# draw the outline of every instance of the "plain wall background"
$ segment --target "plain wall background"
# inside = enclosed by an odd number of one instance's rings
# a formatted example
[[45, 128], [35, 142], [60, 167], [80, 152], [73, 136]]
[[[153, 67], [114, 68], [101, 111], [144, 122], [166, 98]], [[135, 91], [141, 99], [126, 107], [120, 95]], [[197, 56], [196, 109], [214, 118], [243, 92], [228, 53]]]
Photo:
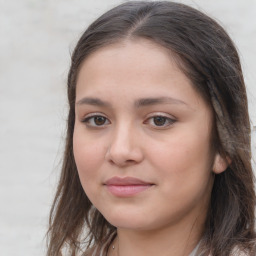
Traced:
[[[65, 83], [70, 61], [70, 53], [79, 37], [88, 25], [99, 15], [110, 8], [125, 1], [111, 0], [0, 0], [0, 176], [0, 255], [17, 256], [15, 255], [40, 256], [45, 255], [45, 244], [44, 237], [47, 227], [47, 219], [59, 172], [65, 131], [66, 107]], [[181, 1], [204, 11], [219, 21], [229, 33], [234, 40], [240, 52], [248, 93], [252, 123], [256, 126], [256, 71], [256, 0], [193, 0]], [[253, 136], [254, 157], [256, 152], [256, 131]]]

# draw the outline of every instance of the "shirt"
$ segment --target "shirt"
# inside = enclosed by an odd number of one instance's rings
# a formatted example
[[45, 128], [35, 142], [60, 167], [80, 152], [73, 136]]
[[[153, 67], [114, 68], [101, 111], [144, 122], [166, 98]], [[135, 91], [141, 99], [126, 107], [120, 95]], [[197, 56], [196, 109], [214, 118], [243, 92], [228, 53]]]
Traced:
[[[100, 246], [99, 245], [94, 248], [91, 252], [91, 256], [107, 256], [108, 249], [110, 245], [114, 239], [116, 235], [116, 232], [114, 232], [114, 233], [110, 235], [108, 239]], [[199, 249], [199, 243], [189, 255], [190, 256], [198, 256], [197, 253], [198, 247]]]

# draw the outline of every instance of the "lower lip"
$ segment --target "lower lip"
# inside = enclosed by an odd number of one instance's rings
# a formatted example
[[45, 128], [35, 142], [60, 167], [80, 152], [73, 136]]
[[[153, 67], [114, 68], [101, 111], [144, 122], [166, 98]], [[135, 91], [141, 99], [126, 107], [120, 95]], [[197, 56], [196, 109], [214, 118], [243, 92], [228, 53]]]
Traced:
[[153, 185], [108, 185], [106, 186], [109, 191], [110, 192], [114, 195], [120, 197], [127, 197], [135, 195], [144, 191], [150, 188]]

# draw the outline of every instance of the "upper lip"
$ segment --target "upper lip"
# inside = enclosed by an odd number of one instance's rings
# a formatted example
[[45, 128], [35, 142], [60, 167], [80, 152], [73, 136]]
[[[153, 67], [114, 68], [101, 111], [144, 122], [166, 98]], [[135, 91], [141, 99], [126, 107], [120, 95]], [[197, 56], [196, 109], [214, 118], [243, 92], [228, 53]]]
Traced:
[[121, 186], [130, 185], [152, 185], [152, 183], [145, 181], [132, 177], [119, 177], [115, 176], [107, 180], [104, 184], [107, 185], [117, 185]]

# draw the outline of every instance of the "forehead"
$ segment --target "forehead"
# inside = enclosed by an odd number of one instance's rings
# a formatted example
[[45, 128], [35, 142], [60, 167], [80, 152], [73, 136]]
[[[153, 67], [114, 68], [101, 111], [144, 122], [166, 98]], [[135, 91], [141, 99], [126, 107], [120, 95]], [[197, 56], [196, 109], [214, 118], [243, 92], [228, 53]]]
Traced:
[[180, 69], [176, 63], [176, 59], [169, 50], [151, 41], [143, 39], [124, 41], [106, 46], [99, 49], [88, 56], [84, 61], [82, 65], [78, 76], [76, 92], [77, 99], [86, 94], [90, 96], [100, 95], [107, 96], [113, 96], [125, 94], [131, 96], [150, 97], [154, 96], [161, 97], [168, 95], [171, 97], [181, 98], [193, 100], [195, 105], [201, 96], [196, 91], [193, 87], [191, 82], [187, 77]]
[[96, 79], [115, 77], [124, 80], [128, 77], [130, 83], [132, 77], [146, 78], [165, 78], [167, 73], [174, 78], [179, 76], [179, 78], [187, 79], [186, 83], [191, 81], [185, 77], [177, 65], [175, 56], [171, 52], [171, 51], [149, 40], [143, 39], [136, 39], [134, 40], [128, 40], [105, 46], [88, 55], [83, 62], [78, 73], [78, 84], [84, 78], [90, 79], [94, 77]]

